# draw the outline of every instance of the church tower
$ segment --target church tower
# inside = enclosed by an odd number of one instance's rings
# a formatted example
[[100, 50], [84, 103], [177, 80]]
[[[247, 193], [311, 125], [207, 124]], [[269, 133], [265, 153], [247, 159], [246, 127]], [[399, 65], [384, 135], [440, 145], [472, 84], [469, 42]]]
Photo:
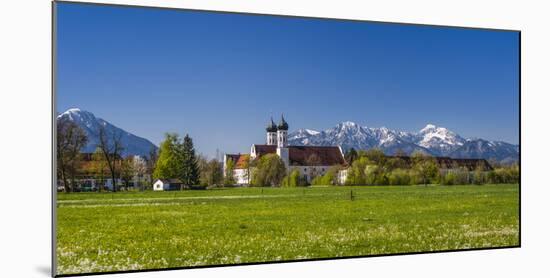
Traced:
[[277, 153], [284, 163], [287, 169], [288, 169], [289, 165], [289, 152], [287, 139], [288, 127], [289, 127], [283, 116], [281, 116], [281, 120], [278, 125], [277, 128]]
[[267, 142], [266, 140], [267, 145], [277, 145], [277, 126], [274, 122], [272, 118], [271, 119], [270, 124], [269, 122], [266, 129], [267, 133]]

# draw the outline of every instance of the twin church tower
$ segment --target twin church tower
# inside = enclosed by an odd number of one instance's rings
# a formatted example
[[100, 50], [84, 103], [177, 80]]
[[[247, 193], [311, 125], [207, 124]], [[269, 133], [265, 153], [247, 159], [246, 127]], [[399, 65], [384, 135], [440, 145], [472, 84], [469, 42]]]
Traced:
[[283, 116], [281, 114], [281, 119], [278, 125], [275, 124], [272, 118], [266, 129], [267, 133], [267, 146], [276, 146], [276, 152], [283, 162], [288, 169], [289, 163], [288, 135], [288, 129], [289, 127]]
[[267, 145], [275, 145], [279, 148], [286, 148], [288, 144], [288, 129], [289, 127], [283, 116], [281, 116], [281, 119], [278, 125], [276, 125], [272, 118], [266, 129], [267, 133]]

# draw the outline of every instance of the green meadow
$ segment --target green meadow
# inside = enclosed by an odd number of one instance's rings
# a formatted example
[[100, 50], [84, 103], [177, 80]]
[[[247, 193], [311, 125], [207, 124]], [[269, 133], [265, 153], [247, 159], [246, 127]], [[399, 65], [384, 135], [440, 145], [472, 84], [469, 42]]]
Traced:
[[241, 188], [160, 192], [74, 193], [58, 193], [57, 210], [57, 252], [58, 274], [64, 274], [245, 263], [416, 252], [511, 246], [519, 246], [519, 185], [466, 185], [462, 186], [371, 186], [349, 187], [271, 188]]

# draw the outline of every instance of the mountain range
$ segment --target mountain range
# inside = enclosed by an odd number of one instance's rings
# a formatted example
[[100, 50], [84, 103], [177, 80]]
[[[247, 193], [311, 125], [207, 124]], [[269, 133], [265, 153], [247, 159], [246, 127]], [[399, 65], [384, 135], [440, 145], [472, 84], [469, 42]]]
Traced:
[[[494, 160], [504, 163], [513, 163], [519, 161], [519, 146], [501, 141], [493, 141], [481, 139], [467, 139], [448, 129], [429, 124], [417, 132], [406, 132], [389, 129], [385, 127], [377, 128], [362, 126], [350, 121], [345, 121], [332, 128], [321, 131], [309, 129], [299, 129], [288, 134], [289, 145], [321, 146], [341, 146], [345, 152], [352, 148], [359, 150], [378, 148], [390, 156], [402, 151], [407, 155], [417, 151], [436, 156], [446, 156], [454, 158], [482, 158]], [[57, 119], [67, 119], [75, 123], [84, 130], [88, 138], [88, 142], [81, 152], [94, 152], [99, 142], [99, 127], [104, 126], [108, 134], [121, 134], [121, 139], [124, 149], [122, 156], [135, 155], [148, 156], [151, 150], [158, 150], [157, 146], [148, 140], [130, 133], [100, 118], [95, 117], [93, 113], [76, 108], [72, 108], [58, 115]]]
[[310, 129], [300, 129], [290, 133], [288, 139], [289, 145], [329, 146], [338, 145], [346, 151], [352, 148], [359, 150], [378, 148], [390, 155], [402, 152], [409, 154], [418, 151], [435, 156], [446, 156], [454, 158], [482, 158], [495, 160], [505, 164], [519, 161], [519, 146], [501, 141], [493, 141], [481, 139], [467, 139], [448, 129], [429, 124], [417, 132], [408, 132], [393, 130], [384, 127], [376, 128], [361, 126], [353, 122], [347, 121], [339, 124], [332, 128], [322, 131], [318, 131]]
[[139, 137], [116, 126], [100, 118], [95, 117], [93, 113], [76, 108], [72, 108], [58, 115], [56, 120], [66, 119], [73, 122], [85, 131], [88, 141], [85, 147], [81, 150], [82, 152], [91, 153], [95, 151], [99, 141], [99, 132], [102, 125], [105, 128], [106, 134], [120, 134], [122, 145], [124, 149], [121, 154], [124, 157], [131, 155], [148, 156], [151, 150], [157, 151], [158, 147], [145, 138]]

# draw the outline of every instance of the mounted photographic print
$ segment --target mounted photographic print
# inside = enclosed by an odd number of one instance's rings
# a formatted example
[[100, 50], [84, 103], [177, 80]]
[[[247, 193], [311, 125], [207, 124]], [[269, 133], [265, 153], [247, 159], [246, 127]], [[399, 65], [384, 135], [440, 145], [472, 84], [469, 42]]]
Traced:
[[330, 259], [433, 252], [520, 247], [520, 31], [269, 15], [63, 2], [54, 2], [54, 171], [53, 175], [54, 275], [59, 276]]

